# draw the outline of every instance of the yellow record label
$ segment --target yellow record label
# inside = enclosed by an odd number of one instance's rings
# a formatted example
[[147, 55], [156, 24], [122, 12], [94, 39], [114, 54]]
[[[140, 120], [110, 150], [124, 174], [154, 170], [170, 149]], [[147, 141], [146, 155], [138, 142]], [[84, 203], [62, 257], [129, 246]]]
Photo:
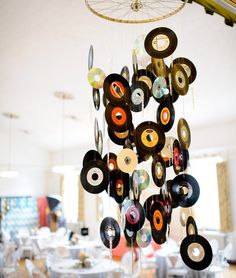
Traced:
[[148, 128], [150, 129], [146, 129], [142, 132], [141, 137], [142, 144], [149, 148], [155, 147], [157, 145], [159, 138], [159, 137], [156, 131], [152, 129]]

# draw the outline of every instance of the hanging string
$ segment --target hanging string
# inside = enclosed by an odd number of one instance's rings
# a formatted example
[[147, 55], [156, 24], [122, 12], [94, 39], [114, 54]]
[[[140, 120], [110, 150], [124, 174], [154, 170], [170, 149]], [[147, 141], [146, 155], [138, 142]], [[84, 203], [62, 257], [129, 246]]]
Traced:
[[8, 157], [8, 170], [11, 170], [11, 164], [12, 148], [12, 117], [10, 114], [9, 121], [9, 142]]

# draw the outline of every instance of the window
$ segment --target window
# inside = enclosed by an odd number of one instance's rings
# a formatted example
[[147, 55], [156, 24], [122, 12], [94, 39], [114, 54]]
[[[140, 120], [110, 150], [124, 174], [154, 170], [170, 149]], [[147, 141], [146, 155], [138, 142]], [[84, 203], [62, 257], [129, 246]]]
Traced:
[[218, 156], [212, 156], [210, 157], [205, 157], [195, 158], [191, 159], [191, 169], [190, 173], [195, 177], [199, 184], [200, 188], [200, 196], [198, 200], [194, 206], [195, 216], [198, 228], [200, 229], [215, 230], [220, 230], [220, 217], [219, 200], [218, 189], [217, 172], [216, 163], [222, 162], [222, 158]]

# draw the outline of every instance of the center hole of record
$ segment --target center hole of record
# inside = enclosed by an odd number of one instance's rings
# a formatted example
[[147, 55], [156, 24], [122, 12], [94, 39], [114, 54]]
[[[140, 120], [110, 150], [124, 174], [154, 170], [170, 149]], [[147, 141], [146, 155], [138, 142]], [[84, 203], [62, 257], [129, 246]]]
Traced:
[[156, 223], [159, 224], [160, 224], [160, 218], [158, 217], [156, 217]]
[[114, 227], [111, 227], [109, 226], [106, 231], [107, 236], [110, 238], [114, 237], [115, 235], [115, 231]]
[[161, 179], [163, 175], [163, 168], [161, 163], [159, 162], [157, 162], [155, 166], [155, 170], [156, 176], [158, 179]]
[[131, 158], [128, 156], [127, 155], [124, 159], [125, 164], [128, 165], [131, 163]]
[[92, 174], [92, 178], [95, 182], [97, 180], [99, 176], [98, 175], [97, 173], [94, 173]]
[[144, 243], [147, 239], [147, 236], [148, 235], [144, 234], [141, 236], [141, 239]]
[[194, 257], [199, 257], [200, 253], [200, 251], [196, 246], [194, 249], [193, 247], [192, 254]]
[[119, 112], [118, 111], [115, 115], [115, 117], [118, 119], [116, 120], [121, 120], [122, 118], [122, 114]]
[[168, 114], [165, 110], [165, 112], [163, 112], [163, 119], [166, 120], [168, 119]]
[[146, 137], [146, 138], [148, 142], [152, 142], [153, 140], [153, 135], [152, 134], [148, 134]]
[[101, 81], [100, 80], [100, 75], [99, 74], [95, 74], [94, 76], [94, 80], [97, 82]]
[[136, 215], [134, 211], [131, 211], [130, 214], [131, 219], [134, 220], [136, 217]]
[[109, 162], [109, 168], [110, 170], [114, 170], [115, 167], [113, 163], [111, 162]]
[[180, 83], [184, 82], [183, 81], [182, 77], [178, 76], [178, 82]]

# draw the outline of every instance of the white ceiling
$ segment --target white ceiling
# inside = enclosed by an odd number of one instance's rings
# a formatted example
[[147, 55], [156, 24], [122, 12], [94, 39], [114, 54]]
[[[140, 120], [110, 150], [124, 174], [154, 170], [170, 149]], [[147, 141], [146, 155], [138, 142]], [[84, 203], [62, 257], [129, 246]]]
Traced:
[[[15, 131], [27, 130], [31, 141], [50, 151], [60, 149], [62, 145], [62, 102], [53, 96], [54, 92], [59, 91], [67, 92], [75, 96], [75, 100], [65, 102], [65, 125], [64, 146], [69, 147], [81, 145], [89, 141], [93, 133], [93, 121], [95, 114], [92, 102], [91, 89], [87, 81], [87, 60], [89, 45], [93, 44], [95, 57], [94, 65], [101, 68], [108, 74], [112, 72], [119, 72], [124, 65], [128, 65], [131, 69], [131, 55], [134, 40], [141, 34], [146, 34], [151, 30], [159, 26], [165, 26], [174, 30], [178, 37], [178, 46], [172, 57], [184, 56], [193, 61], [198, 71], [198, 76], [187, 96], [179, 100], [178, 109], [185, 110], [189, 124], [193, 126], [216, 124], [220, 122], [236, 120], [236, 111], [235, 107], [236, 97], [235, 90], [236, 48], [236, 27], [229, 27], [224, 24], [223, 18], [218, 15], [211, 16], [205, 14], [204, 9], [196, 4], [188, 4], [182, 11], [168, 19], [151, 24], [131, 25], [109, 22], [97, 17], [86, 8], [83, 0], [20, 0], [0, 0], [0, 113], [7, 112], [13, 112], [19, 115], [20, 119], [14, 122]], [[8, 123], [6, 118], [0, 116], [0, 127], [1, 131], [7, 131]], [[71, 115], [76, 116], [76, 120], [70, 119]], [[193, 91], [194, 99], [191, 93]]]

